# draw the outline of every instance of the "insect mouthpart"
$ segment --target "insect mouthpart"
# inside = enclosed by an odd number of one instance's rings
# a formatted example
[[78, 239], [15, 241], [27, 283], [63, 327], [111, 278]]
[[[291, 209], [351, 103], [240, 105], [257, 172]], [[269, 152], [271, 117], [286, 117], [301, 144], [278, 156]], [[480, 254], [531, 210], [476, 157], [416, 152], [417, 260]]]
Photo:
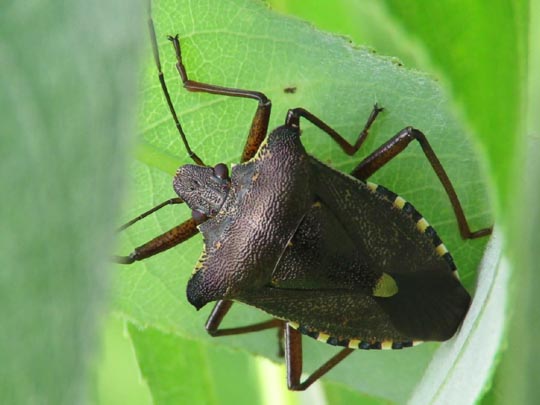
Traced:
[[193, 211], [193, 216], [197, 222], [202, 222], [207, 218], [216, 216], [227, 198], [231, 183], [226, 165], [220, 163], [213, 168], [204, 166], [192, 165], [187, 165], [183, 166], [178, 169], [173, 181], [173, 187], [178, 196], [183, 199], [186, 203]]

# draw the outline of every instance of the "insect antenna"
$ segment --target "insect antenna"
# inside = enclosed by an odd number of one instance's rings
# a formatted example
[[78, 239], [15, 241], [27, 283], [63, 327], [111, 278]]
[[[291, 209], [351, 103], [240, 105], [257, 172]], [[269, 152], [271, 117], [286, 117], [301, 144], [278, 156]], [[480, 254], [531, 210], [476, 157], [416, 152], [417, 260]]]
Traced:
[[149, 31], [155, 63], [158, 71], [158, 77], [168, 106], [175, 123], [177, 129], [187, 152], [190, 158], [198, 165], [205, 166], [204, 162], [200, 159], [196, 153], [192, 151], [187, 140], [187, 138], [178, 118], [167, 87], [161, 65], [155, 30], [151, 12], [151, 2], [149, 2], [148, 19], [148, 25]]
[[131, 220], [117, 229], [117, 232], [120, 232], [136, 223], [137, 222], [155, 212], [166, 206], [171, 205], [180, 204], [184, 202], [182, 199], [177, 197], [178, 198], [172, 198], [161, 203]]

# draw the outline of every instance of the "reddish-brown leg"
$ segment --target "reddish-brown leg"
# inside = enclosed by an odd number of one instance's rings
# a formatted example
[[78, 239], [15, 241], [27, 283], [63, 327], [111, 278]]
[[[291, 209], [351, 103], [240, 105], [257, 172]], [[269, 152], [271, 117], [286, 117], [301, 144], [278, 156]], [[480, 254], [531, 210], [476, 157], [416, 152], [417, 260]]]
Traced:
[[306, 389], [312, 384], [328, 372], [350, 354], [354, 351], [353, 349], [345, 348], [332, 357], [314, 372], [305, 380], [301, 383], [301, 377], [303, 365], [302, 342], [302, 335], [288, 324], [285, 327], [285, 354], [287, 370], [287, 382], [289, 390], [302, 391]]
[[189, 219], [181, 224], [169, 230], [146, 243], [134, 249], [132, 253], [127, 256], [118, 256], [112, 259], [120, 264], [130, 264], [136, 261], [142, 260], [167, 250], [189, 239], [198, 233], [197, 224], [193, 219]]
[[286, 120], [286, 124], [295, 127], [299, 127], [299, 123], [300, 117], [303, 117], [318, 127], [330, 136], [341, 148], [347, 155], [353, 155], [361, 147], [368, 135], [371, 126], [379, 114], [384, 109], [375, 104], [366, 122], [355, 143], [351, 144], [336, 131], [320, 119], [308, 111], [302, 108], [289, 109]]
[[241, 158], [242, 163], [252, 158], [258, 150], [266, 135], [271, 109], [271, 102], [263, 93], [255, 91], [218, 86], [194, 81], [189, 79], [182, 59], [180, 43], [177, 35], [175, 36], [169, 36], [175, 50], [177, 61], [176, 66], [184, 87], [189, 91], [196, 92], [203, 92], [220, 95], [253, 99], [258, 101], [258, 107], [252, 122], [251, 126]]
[[[471, 231], [460, 202], [453, 186], [443, 167], [424, 134], [420, 131], [411, 127], [406, 127], [367, 157], [352, 171], [351, 175], [364, 181], [386, 164], [401, 152], [414, 140], [419, 142], [425, 155], [448, 195], [456, 217], [462, 239], [472, 239], [490, 235], [493, 228], [485, 228], [475, 231]], [[289, 110], [286, 122], [287, 125], [298, 126], [300, 117], [306, 118], [330, 136], [347, 154], [351, 155], [355, 153], [366, 139], [370, 127], [382, 109], [375, 105], [364, 128], [353, 146], [333, 129], [317, 117], [302, 108]]]
[[235, 302], [228, 300], [220, 300], [215, 305], [205, 325], [206, 330], [210, 335], [215, 337], [222, 336], [227, 336], [255, 332], [277, 327], [278, 328], [283, 328], [285, 322], [275, 318], [267, 321], [245, 326], [225, 329], [218, 329], [221, 323], [233, 304]]
[[[114, 261], [120, 264], [130, 264], [134, 262], [157, 254], [179, 244], [195, 235], [198, 231], [194, 221], [190, 219], [166, 232], [150, 241], [138, 247], [131, 253], [127, 256], [117, 256], [113, 257]], [[143, 213], [120, 227], [118, 231], [124, 230], [142, 219], [164, 207], [170, 205], [180, 204], [184, 201], [179, 198], [171, 198]]]
[[284, 354], [283, 347], [283, 333], [285, 325], [284, 321], [275, 318], [267, 321], [245, 326], [225, 329], [218, 329], [221, 323], [233, 304], [233, 301], [227, 300], [220, 300], [215, 305], [205, 325], [206, 330], [210, 335], [215, 337], [235, 335], [260, 331], [273, 328], [278, 328], [278, 355], [282, 358]]
[[[301, 377], [303, 365], [302, 354], [302, 337], [300, 333], [289, 325], [284, 321], [277, 319], [273, 319], [259, 323], [240, 327], [224, 329], [218, 329], [221, 323], [233, 304], [233, 301], [222, 300], [217, 302], [209, 317], [205, 326], [209, 334], [213, 336], [229, 336], [260, 331], [276, 327], [279, 334], [285, 338], [285, 355], [287, 371], [287, 378], [288, 388], [292, 390], [301, 391], [306, 389], [312, 384], [328, 372], [350, 354], [355, 350], [345, 348], [332, 357], [308, 377], [305, 381], [301, 382]], [[280, 339], [280, 349], [279, 354], [283, 355], [282, 348]]]
[[454, 211], [457, 220], [460, 233], [463, 239], [472, 239], [482, 237], [491, 234], [492, 228], [485, 228], [475, 231], [471, 231], [460, 202], [453, 186], [443, 167], [424, 134], [420, 131], [411, 127], [406, 127], [367, 157], [353, 170], [351, 174], [356, 177], [363, 180], [368, 178], [400, 153], [414, 140], [419, 142], [425, 155], [444, 188], [448, 196]]

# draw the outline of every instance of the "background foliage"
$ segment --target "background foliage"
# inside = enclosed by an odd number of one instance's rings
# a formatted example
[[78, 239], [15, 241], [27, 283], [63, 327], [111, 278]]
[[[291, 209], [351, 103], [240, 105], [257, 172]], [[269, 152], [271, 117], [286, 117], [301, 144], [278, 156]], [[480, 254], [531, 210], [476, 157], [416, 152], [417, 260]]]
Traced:
[[[202, 328], [207, 312], [198, 314], [185, 302], [183, 289], [202, 246], [200, 239], [132, 268], [106, 269], [118, 197], [126, 138], [132, 131], [138, 50], [147, 40], [142, 21], [144, 9], [115, 2], [72, 3], [54, 8], [36, 1], [26, 8], [6, 2], [0, 15], [0, 45], [2, 134], [0, 138], [2, 201], [0, 307], [3, 326], [0, 335], [0, 399], [7, 403], [75, 403], [90, 397], [101, 403], [134, 402], [179, 403], [231, 403], [241, 396], [250, 402], [295, 402], [327, 399], [328, 403], [406, 401], [417, 403], [437, 401], [531, 402], [538, 398], [533, 378], [539, 363], [531, 346], [539, 330], [533, 254], [539, 238], [532, 232], [538, 224], [538, 114], [538, 77], [528, 73], [540, 71], [538, 48], [539, 3], [502, 1], [486, 6], [464, 2], [336, 1], [272, 1], [274, 7], [312, 21], [320, 28], [351, 36], [356, 44], [366, 44], [383, 54], [399, 58], [407, 66], [350, 45], [344, 39], [324, 34], [301, 22], [274, 13], [255, 0], [199, 1], [161, 0], [154, 8], [160, 46], [171, 90], [194, 149], [208, 162], [236, 162], [254, 107], [252, 102], [180, 92], [165, 34], [179, 33], [183, 41], [188, 72], [198, 80], [265, 91], [274, 101], [273, 125], [280, 123], [287, 108], [301, 105], [317, 113], [351, 140], [375, 100], [387, 108], [363, 154], [406, 125], [415, 125], [428, 133], [476, 227], [491, 222], [484, 184], [488, 183], [500, 237], [490, 251], [476, 288], [475, 304], [457, 339], [437, 350], [434, 344], [399, 353], [358, 353], [329, 375], [328, 382], [299, 396], [285, 392], [283, 370], [248, 353], [257, 353], [275, 359], [276, 346], [274, 333], [235, 339], [208, 339]], [[187, 161], [163, 103], [149, 52], [145, 51], [136, 159], [129, 164], [131, 194], [122, 216], [126, 219], [171, 196], [170, 179], [177, 166]], [[472, 292], [483, 242], [461, 243], [447, 202], [417, 148], [413, 148], [375, 179], [407, 197], [436, 227], [458, 260], [464, 281]], [[119, 248], [123, 252], [181, 221], [188, 213], [171, 209], [157, 215], [125, 235]], [[108, 322], [95, 384], [87, 385], [96, 363], [96, 345], [108, 277], [118, 275], [112, 295], [116, 314], [130, 323], [126, 330], [116, 319]], [[306, 125], [305, 137], [309, 151], [345, 171], [361, 157], [349, 158]], [[308, 369], [330, 355], [331, 347], [307, 341]], [[139, 385], [129, 342], [123, 335], [132, 340], [145, 385]], [[254, 310], [237, 311], [236, 324], [260, 318]], [[491, 378], [501, 357], [500, 345], [509, 346], [493, 382]], [[500, 240], [506, 242], [506, 259], [500, 260]], [[501, 340], [503, 326], [510, 326], [510, 338]], [[283, 87], [297, 86], [296, 94], [283, 94]], [[510, 308], [521, 309], [510, 324]], [[411, 66], [431, 73], [408, 70]]]
[[70, 404], [86, 402], [90, 391], [89, 385], [95, 366], [110, 270], [108, 262], [113, 238], [112, 227], [116, 220], [124, 182], [124, 159], [134, 128], [135, 103], [125, 101], [135, 99], [137, 92], [137, 72], [141, 51], [139, 43], [143, 12], [138, 2], [106, 1], [49, 2], [39, 0], [30, 2], [3, 1], [0, 7], [0, 191], [0, 402], [7, 404]]

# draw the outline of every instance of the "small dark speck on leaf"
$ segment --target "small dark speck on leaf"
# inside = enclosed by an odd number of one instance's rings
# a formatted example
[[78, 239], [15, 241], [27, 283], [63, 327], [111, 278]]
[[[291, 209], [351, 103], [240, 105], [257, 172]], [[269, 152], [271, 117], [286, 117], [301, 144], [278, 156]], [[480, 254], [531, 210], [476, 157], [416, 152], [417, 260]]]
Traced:
[[297, 89], [296, 87], [285, 87], [283, 91], [288, 94], [292, 94], [296, 93]]

